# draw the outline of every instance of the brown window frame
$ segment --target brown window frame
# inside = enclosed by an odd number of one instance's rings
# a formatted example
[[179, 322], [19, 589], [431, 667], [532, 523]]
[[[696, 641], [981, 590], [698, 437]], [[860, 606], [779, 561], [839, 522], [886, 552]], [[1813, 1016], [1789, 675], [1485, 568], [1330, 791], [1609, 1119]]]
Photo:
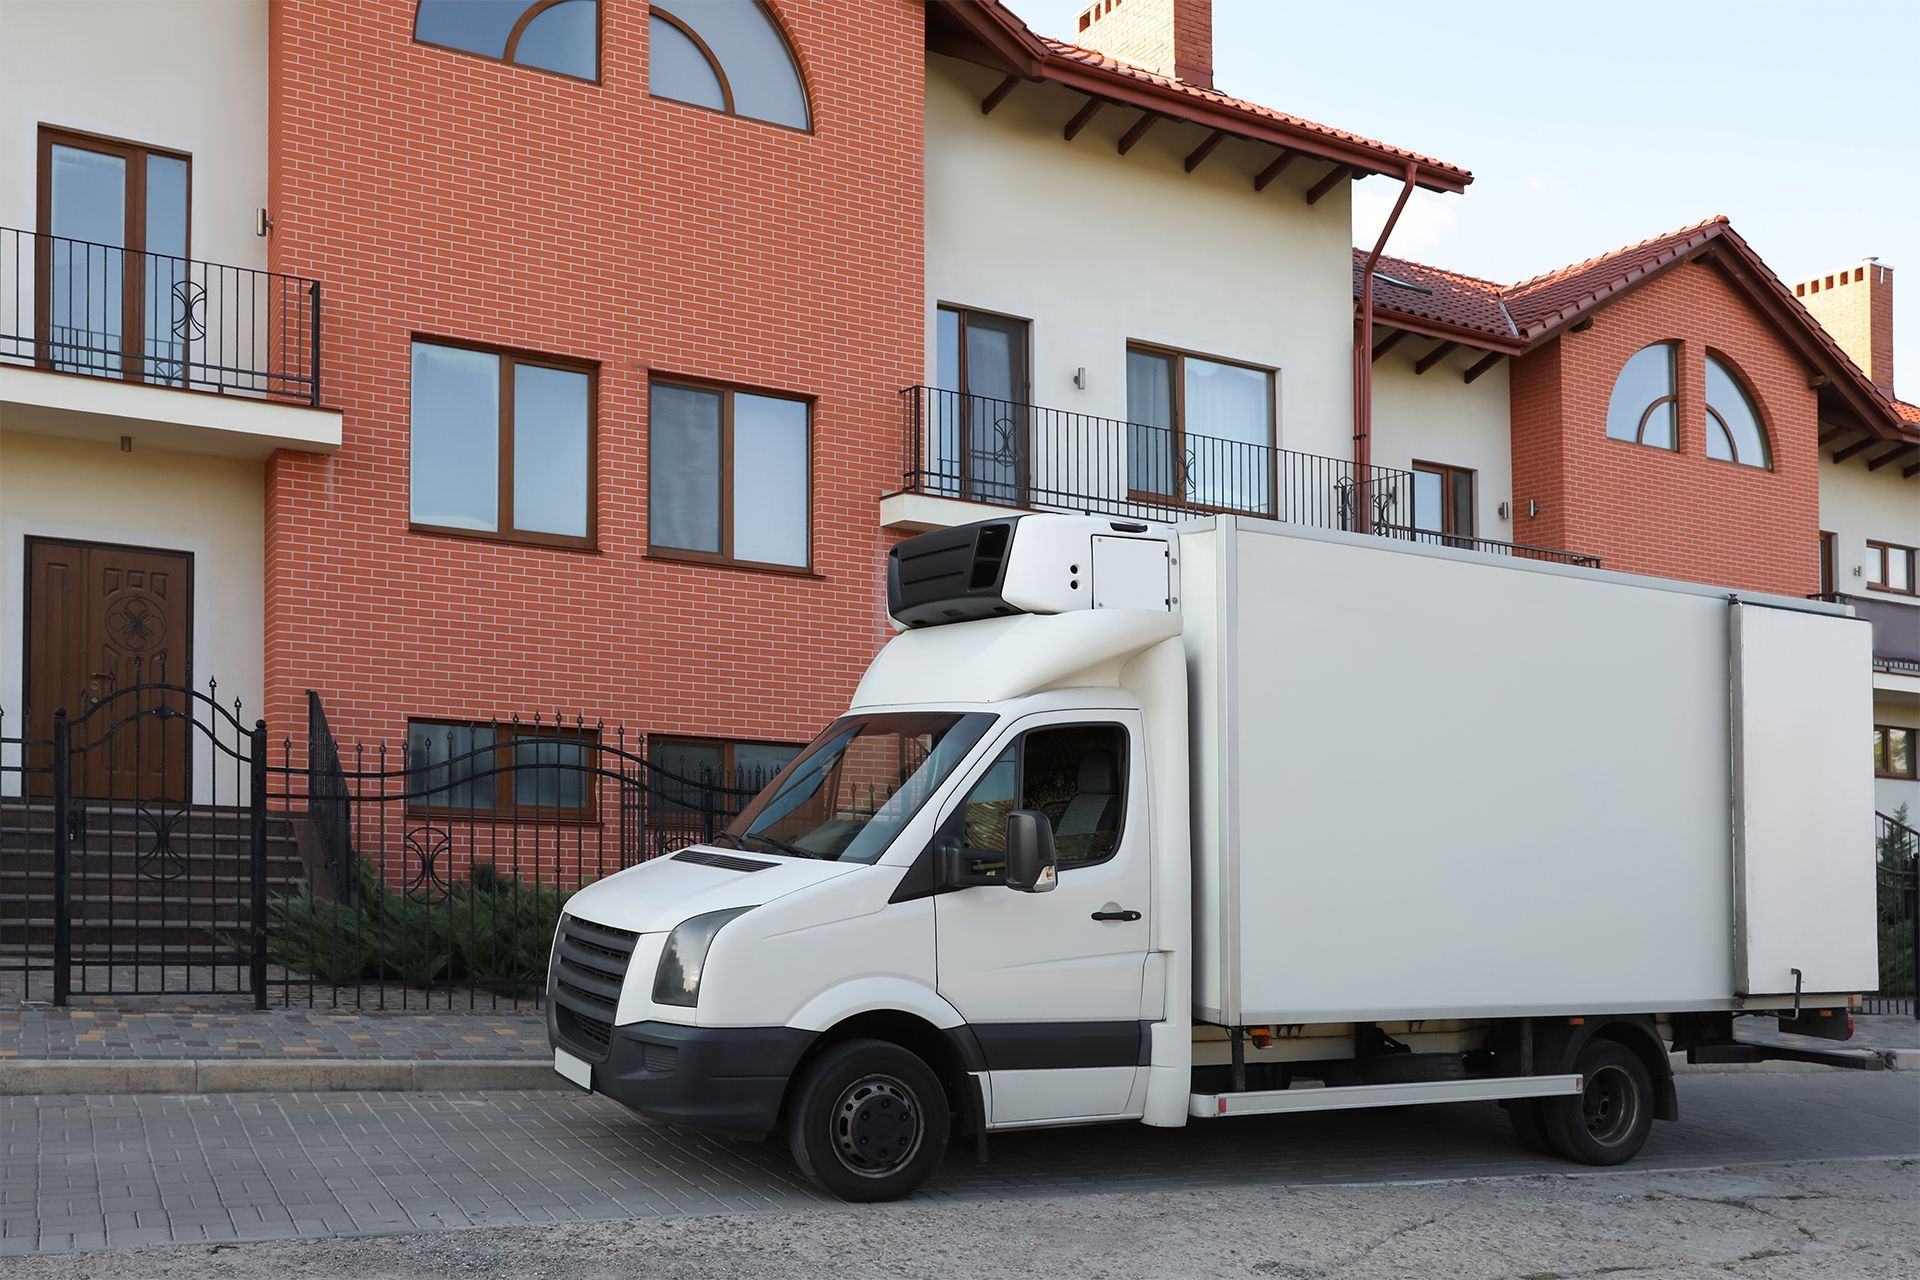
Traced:
[[1837, 537], [1832, 531], [1820, 530], [1819, 535], [1819, 596], [1824, 599], [1833, 597], [1838, 591], [1837, 564]]
[[[666, 766], [656, 763], [655, 748], [676, 746], [705, 748], [716, 747], [721, 748], [723, 777], [737, 777], [735, 748], [742, 746], [788, 748], [797, 756], [806, 749], [807, 744], [755, 739], [706, 737], [698, 735], [669, 734], [648, 736], [647, 759], [651, 767], [664, 770]], [[655, 791], [654, 811], [675, 814], [700, 813], [699, 809], [674, 803]], [[656, 780], [656, 786], [663, 788], [680, 784], [664, 779]]]
[[[116, 156], [125, 162], [127, 176], [122, 253], [146, 259], [146, 159], [152, 155], [180, 161], [186, 166], [186, 189], [183, 262], [192, 261], [193, 158], [192, 153], [40, 122], [36, 127], [36, 235], [34, 300], [36, 368], [53, 367], [52, 316], [52, 147], [59, 145]], [[144, 288], [146, 272], [122, 267], [122, 376], [126, 381], [145, 382]], [[190, 347], [183, 342], [183, 366], [190, 358]]]
[[[583, 551], [598, 551], [599, 479], [599, 364], [588, 361], [484, 343], [449, 339], [418, 331], [408, 337], [408, 526], [411, 532]], [[494, 355], [500, 360], [496, 529], [481, 530], [419, 522], [411, 520], [412, 484], [411, 442], [413, 427], [411, 358], [414, 345], [422, 344]], [[578, 536], [513, 528], [513, 370], [522, 364], [586, 375], [588, 384], [586, 459], [587, 463], [586, 534]]]
[[480, 59], [524, 71], [554, 76], [580, 84], [601, 85], [604, 76], [605, 36], [605, 8], [608, 0], [595, 0], [595, 64], [597, 76], [589, 78], [513, 60], [512, 54], [527, 26], [541, 13], [560, 4], [564, 0], [532, 0], [511, 29], [505, 42], [502, 55], [494, 55], [420, 38], [418, 32], [420, 3], [414, 0], [414, 17], [409, 27], [410, 41], [418, 46]]
[[[1272, 515], [1279, 501], [1278, 432], [1279, 421], [1278, 368], [1145, 341], [1129, 339], [1124, 346], [1127, 354], [1137, 353], [1173, 359], [1174, 365], [1170, 385], [1172, 396], [1172, 472], [1177, 493], [1168, 494], [1134, 489], [1129, 475], [1128, 494], [1131, 501], [1173, 506], [1184, 511], [1221, 514]], [[1188, 358], [1249, 370], [1266, 376], [1268, 391], [1268, 441], [1262, 446], [1269, 450], [1269, 505], [1264, 511], [1249, 507], [1213, 505], [1186, 500], [1186, 414], [1184, 365]], [[1134, 425], [1130, 408], [1127, 414], [1129, 426]]]
[[[1866, 582], [1867, 589], [1888, 594], [1911, 596], [1920, 594], [1920, 584], [1915, 581], [1916, 568], [1920, 568], [1920, 551], [1908, 546], [1869, 539], [1864, 543], [1870, 552], [1877, 550], [1882, 553], [1879, 579], [1868, 575]], [[1907, 587], [1903, 588], [1887, 585], [1887, 568], [1894, 554], [1905, 555], [1907, 562]]]
[[[496, 753], [493, 808], [450, 804], [431, 804], [409, 794], [403, 805], [408, 814], [447, 816], [471, 820], [515, 823], [546, 822], [587, 825], [599, 822], [597, 774], [582, 771], [589, 780], [586, 806], [519, 805], [512, 799], [512, 785], [518, 771], [505, 756], [517, 742], [543, 738], [586, 743], [590, 769], [601, 742], [597, 726], [546, 724], [532, 725], [518, 723], [431, 716], [409, 717], [406, 721], [409, 750], [406, 775], [410, 780], [413, 768], [410, 751], [414, 731], [419, 725], [435, 729], [492, 729], [497, 739], [488, 749]], [[448, 779], [447, 788], [467, 784]]]
[[744, 120], [802, 135], [815, 134], [816, 109], [805, 68], [790, 34], [766, 0], [753, 0], [786, 49], [806, 110], [808, 125], [802, 127], [739, 112], [736, 107], [730, 79], [720, 59], [705, 39], [674, 14], [649, 6], [648, 19], [658, 18], [672, 26], [690, 41], [708, 62], [722, 93], [723, 107], [716, 108], [657, 93], [652, 90], [652, 48], [648, 44], [648, 98], [734, 119]]
[[[1476, 509], [1478, 470], [1449, 464], [1418, 460], [1409, 463], [1411, 471], [1439, 476], [1441, 483], [1442, 527], [1435, 536], [1443, 539], [1443, 545], [1454, 545], [1456, 541], [1470, 544], [1477, 539], [1477, 514]], [[1456, 496], [1455, 486], [1463, 481], [1467, 488], [1466, 503], [1468, 518], [1476, 523], [1466, 529], [1453, 528]], [[1432, 531], [1420, 530], [1424, 534]]]
[[[1874, 728], [1876, 757], [1875, 777], [1910, 781], [1920, 777], [1920, 760], [1917, 756], [1917, 751], [1920, 747], [1920, 730], [1910, 726], [1876, 724]], [[1895, 772], [1889, 767], [1893, 758], [1891, 737], [1895, 734], [1906, 734], [1908, 768], [1906, 772]]]
[[[665, 373], [648, 374], [647, 558], [801, 577], [817, 577], [814, 560], [816, 483], [815, 437], [817, 397], [788, 391]], [[800, 565], [742, 559], [733, 556], [733, 525], [734, 401], [738, 393], [801, 404], [806, 409], [806, 561]], [[662, 545], [654, 540], [652, 502], [656, 490], [654, 468], [658, 459], [653, 449], [652, 392], [656, 386], [671, 386], [721, 395], [720, 454], [720, 552], [712, 552]]]

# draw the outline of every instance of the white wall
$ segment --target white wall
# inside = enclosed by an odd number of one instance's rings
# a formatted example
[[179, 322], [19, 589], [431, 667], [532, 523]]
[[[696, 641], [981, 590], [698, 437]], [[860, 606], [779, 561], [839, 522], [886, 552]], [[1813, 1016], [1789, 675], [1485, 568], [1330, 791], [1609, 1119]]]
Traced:
[[116, 445], [0, 431], [0, 619], [0, 708], [6, 709], [9, 733], [18, 732], [24, 677], [25, 542], [31, 536], [127, 544], [188, 552], [193, 555], [193, 679], [202, 690], [210, 676], [219, 680], [219, 699], [226, 706], [239, 697], [248, 724], [263, 708], [264, 598], [264, 463], [142, 449], [122, 454]]
[[1862, 570], [1867, 539], [1920, 547], [1920, 482], [1902, 479], [1897, 464], [1870, 473], [1861, 457], [1839, 464], [1824, 459], [1820, 468], [1820, 528], [1836, 535], [1836, 590], [1850, 594], [1869, 595]]
[[191, 156], [191, 257], [217, 263], [265, 269], [266, 241], [255, 234], [255, 214], [267, 199], [267, 0], [88, 0], [78, 3], [43, 0], [0, 0], [0, 226], [30, 231], [37, 226], [37, 129], [41, 123], [187, 153]]
[[[1125, 348], [1132, 339], [1277, 368], [1278, 442], [1281, 447], [1342, 458], [1351, 457], [1351, 189], [1343, 185], [1309, 208], [1300, 194], [1326, 172], [1324, 163], [1302, 160], [1260, 194], [1252, 191], [1251, 176], [1271, 160], [1274, 150], [1230, 139], [1191, 175], [1180, 161], [1207, 136], [1203, 129], [1162, 120], [1124, 157], [1115, 144], [1139, 113], [1110, 106], [1069, 143], [1062, 127], [1086, 99], [1053, 87], [1022, 84], [988, 117], [979, 108], [999, 75], [946, 57], [931, 57], [928, 68], [926, 186], [927, 382], [935, 382], [935, 305], [948, 303], [1024, 317], [1031, 322], [1033, 403], [1113, 419], [1126, 418]], [[1078, 367], [1088, 371], [1085, 391], [1072, 383]]]
[[[1907, 825], [1920, 828], [1920, 780], [1908, 780], [1875, 776], [1875, 810], [1893, 816], [1901, 803], [1908, 807]], [[1901, 726], [1916, 729], [1916, 736], [1920, 736], [1920, 697], [1877, 689], [1874, 696], [1874, 721], [1876, 725]]]
[[1373, 462], [1383, 467], [1408, 468], [1415, 460], [1475, 470], [1475, 537], [1513, 541], [1513, 523], [1499, 518], [1498, 507], [1511, 499], [1511, 466], [1509, 361], [1503, 360], [1470, 384], [1464, 382], [1463, 372], [1486, 354], [1477, 350], [1459, 351], [1418, 376], [1413, 363], [1433, 347], [1433, 340], [1414, 339], [1402, 343], [1373, 363]]

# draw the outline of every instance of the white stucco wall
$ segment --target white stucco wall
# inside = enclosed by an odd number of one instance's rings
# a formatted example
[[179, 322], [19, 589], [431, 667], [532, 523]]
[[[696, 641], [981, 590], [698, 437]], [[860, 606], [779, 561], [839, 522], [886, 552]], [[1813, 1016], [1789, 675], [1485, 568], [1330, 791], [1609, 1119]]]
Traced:
[[1501, 520], [1497, 509], [1511, 498], [1510, 392], [1508, 362], [1503, 360], [1470, 384], [1464, 382], [1464, 371], [1486, 354], [1479, 351], [1458, 351], [1421, 375], [1415, 374], [1414, 362], [1434, 346], [1433, 340], [1413, 339], [1403, 342], [1373, 363], [1373, 461], [1380, 466], [1406, 468], [1417, 461], [1468, 468], [1475, 472], [1475, 537], [1513, 541], [1512, 520]]
[[0, 226], [31, 231], [37, 226], [37, 126], [45, 124], [187, 153], [191, 156], [191, 257], [217, 263], [265, 269], [267, 242], [256, 234], [255, 213], [267, 200], [267, 0], [87, 0], [83, 3], [55, 3], [48, 0], [0, 0]]
[[1920, 478], [1903, 480], [1897, 465], [1870, 472], [1861, 458], [1855, 457], [1840, 465], [1824, 460], [1820, 469], [1820, 528], [1836, 535], [1836, 590], [1851, 594], [1867, 594], [1864, 574], [1865, 544], [1868, 539], [1920, 547]]
[[[1907, 824], [1920, 830], [1920, 779], [1910, 780], [1875, 776], [1875, 810], [1893, 816], [1902, 803], [1908, 807]], [[1920, 731], [1920, 698], [1876, 689], [1874, 701], [1874, 721], [1876, 725], [1903, 726]]]
[[[1327, 171], [1324, 163], [1302, 159], [1260, 194], [1252, 191], [1251, 176], [1273, 158], [1273, 149], [1229, 139], [1190, 175], [1181, 162], [1207, 135], [1203, 129], [1162, 120], [1124, 157], [1115, 146], [1139, 112], [1109, 106], [1071, 143], [1061, 131], [1085, 98], [1053, 87], [1022, 84], [988, 117], [979, 110], [998, 74], [938, 55], [929, 58], [926, 121], [927, 383], [936, 381], [935, 307], [942, 302], [1021, 317], [1030, 321], [1033, 404], [1112, 419], [1126, 418], [1125, 351], [1130, 339], [1275, 368], [1279, 446], [1342, 458], [1351, 457], [1350, 184], [1307, 206], [1301, 194]], [[1072, 379], [1081, 366], [1087, 371], [1084, 391]]]
[[192, 668], [195, 685], [203, 690], [209, 677], [219, 679], [219, 699], [225, 706], [240, 698], [248, 724], [263, 707], [264, 599], [264, 463], [143, 449], [123, 454], [116, 445], [0, 431], [0, 619], [0, 707], [7, 711], [8, 733], [18, 733], [24, 689], [25, 546], [29, 536], [125, 544], [187, 552], [193, 556]]

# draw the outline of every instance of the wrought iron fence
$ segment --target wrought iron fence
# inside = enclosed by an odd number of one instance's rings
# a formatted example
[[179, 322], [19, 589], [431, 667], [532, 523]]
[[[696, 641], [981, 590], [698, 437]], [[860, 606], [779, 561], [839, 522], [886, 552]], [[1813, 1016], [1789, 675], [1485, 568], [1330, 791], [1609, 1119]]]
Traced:
[[1373, 530], [1376, 534], [1431, 545], [1448, 547], [1516, 558], [1598, 568], [1601, 562], [1599, 557], [1551, 548], [1441, 532], [1405, 525], [1379, 525]]
[[0, 228], [0, 360], [33, 364], [39, 368], [140, 382], [152, 385], [320, 403], [320, 284], [310, 279], [8, 228]]
[[1876, 813], [1876, 925], [1879, 954], [1879, 989], [1863, 998], [1862, 1012], [1920, 1016], [1920, 934], [1920, 832], [1907, 824], [1907, 811], [1903, 805], [1894, 815]]

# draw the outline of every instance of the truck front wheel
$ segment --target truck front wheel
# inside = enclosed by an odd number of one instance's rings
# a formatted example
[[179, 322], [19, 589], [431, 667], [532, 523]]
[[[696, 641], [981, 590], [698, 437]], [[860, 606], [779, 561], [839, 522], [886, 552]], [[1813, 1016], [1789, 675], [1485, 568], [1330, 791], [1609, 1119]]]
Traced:
[[788, 1132], [792, 1154], [800, 1170], [824, 1189], [842, 1199], [859, 1203], [905, 1198], [926, 1181], [944, 1157], [950, 1121], [948, 1100], [937, 1076], [918, 1056], [896, 1045], [873, 1039], [855, 1039], [831, 1046], [809, 1063], [796, 1083], [789, 1107]]
[[1624, 1163], [1638, 1153], [1648, 1137], [1654, 1116], [1654, 1092], [1647, 1068], [1631, 1050], [1612, 1040], [1594, 1039], [1583, 1046], [1572, 1068], [1584, 1079], [1583, 1092], [1579, 1096], [1541, 1100], [1540, 1123], [1549, 1142], [1564, 1157], [1585, 1164], [1605, 1166]]

